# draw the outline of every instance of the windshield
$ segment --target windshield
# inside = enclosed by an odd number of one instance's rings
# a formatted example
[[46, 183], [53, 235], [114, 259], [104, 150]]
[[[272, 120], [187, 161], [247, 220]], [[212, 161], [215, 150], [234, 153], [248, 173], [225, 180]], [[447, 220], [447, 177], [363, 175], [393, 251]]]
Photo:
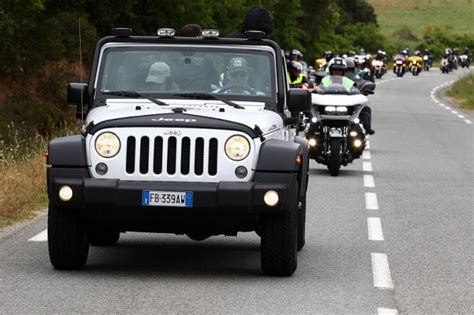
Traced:
[[264, 102], [276, 100], [276, 79], [274, 57], [271, 51], [263, 49], [250, 49], [246, 47], [229, 48], [221, 47], [157, 46], [142, 47], [110, 47], [105, 49], [101, 61], [101, 65], [97, 82], [98, 94], [113, 91], [134, 91], [163, 98], [178, 98], [185, 93], [208, 93], [228, 99]]

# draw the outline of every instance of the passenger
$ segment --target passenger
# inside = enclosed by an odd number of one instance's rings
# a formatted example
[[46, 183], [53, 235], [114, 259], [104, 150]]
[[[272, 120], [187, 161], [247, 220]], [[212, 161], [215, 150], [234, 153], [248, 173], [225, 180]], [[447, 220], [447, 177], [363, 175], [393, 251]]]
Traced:
[[200, 25], [196, 24], [187, 24], [183, 26], [181, 30], [181, 36], [185, 37], [189, 37], [202, 38], [202, 30]]
[[164, 62], [154, 62], [150, 67], [147, 77], [145, 81], [145, 89], [148, 91], [158, 92], [165, 91], [175, 91], [179, 90], [179, 89], [171, 75], [170, 67]]
[[247, 36], [244, 32], [251, 31], [260, 31], [264, 32], [266, 37], [267, 37], [272, 33], [273, 29], [273, 21], [271, 16], [267, 9], [261, 6], [256, 5], [249, 8], [245, 17], [240, 31], [231, 33], [226, 36], [228, 38], [246, 38]]

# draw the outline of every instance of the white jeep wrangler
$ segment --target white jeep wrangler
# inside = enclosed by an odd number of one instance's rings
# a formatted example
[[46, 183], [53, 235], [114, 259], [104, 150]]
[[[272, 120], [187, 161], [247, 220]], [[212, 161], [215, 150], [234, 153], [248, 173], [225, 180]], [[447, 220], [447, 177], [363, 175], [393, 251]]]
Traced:
[[215, 32], [204, 32], [204, 39], [175, 37], [171, 29], [159, 30], [158, 36], [133, 36], [131, 29], [114, 29], [111, 36], [100, 39], [96, 47], [88, 84], [72, 83], [68, 85], [68, 103], [77, 106], [77, 117], [86, 117], [81, 135], [53, 139], [49, 144], [47, 177], [49, 202], [48, 237], [50, 261], [56, 269], [81, 269], [87, 261], [89, 245], [110, 246], [117, 242], [121, 232], [132, 231], [184, 234], [197, 241], [215, 235], [236, 235], [240, 231], [256, 231], [261, 237], [261, 267], [265, 275], [290, 276], [297, 268], [297, 251], [304, 246], [306, 195], [308, 176], [308, 145], [306, 140], [297, 136], [298, 112], [307, 111], [311, 105], [311, 97], [308, 91], [288, 89], [285, 62], [279, 45], [252, 32], [249, 39], [215, 38]]

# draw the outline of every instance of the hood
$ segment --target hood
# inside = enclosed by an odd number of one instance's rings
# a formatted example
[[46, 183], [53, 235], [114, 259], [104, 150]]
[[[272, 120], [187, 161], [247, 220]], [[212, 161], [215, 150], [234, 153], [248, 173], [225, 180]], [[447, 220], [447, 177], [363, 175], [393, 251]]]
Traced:
[[175, 116], [178, 122], [187, 123], [187, 119], [191, 119], [185, 126], [193, 127], [197, 124], [204, 128], [213, 128], [213, 126], [219, 126], [209, 121], [234, 124], [239, 124], [253, 130], [256, 125], [261, 129], [264, 135], [269, 133], [277, 129], [283, 128], [283, 120], [281, 116], [273, 111], [265, 110], [263, 103], [245, 102], [238, 102], [238, 104], [244, 106], [246, 109], [237, 109], [219, 102], [210, 101], [188, 100], [162, 100], [171, 106], [160, 106], [143, 99], [109, 99], [106, 106], [97, 107], [91, 110], [87, 116], [86, 125], [89, 125], [92, 121], [95, 126], [106, 122], [109, 126], [111, 121], [116, 121], [121, 120], [125, 126], [128, 123], [124, 120], [130, 119], [130, 123], [149, 121], [149, 126], [164, 126], [169, 127]]
[[272, 18], [269, 13], [268, 10], [263, 7], [259, 6], [252, 6], [248, 10], [243, 23], [241, 30], [243, 32], [251, 30], [257, 30], [265, 32], [267, 36], [272, 33], [273, 29], [273, 23]]

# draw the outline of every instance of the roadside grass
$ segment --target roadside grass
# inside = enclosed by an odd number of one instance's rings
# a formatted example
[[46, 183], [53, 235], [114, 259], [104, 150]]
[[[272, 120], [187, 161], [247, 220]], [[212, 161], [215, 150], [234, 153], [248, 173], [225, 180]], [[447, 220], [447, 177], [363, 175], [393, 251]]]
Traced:
[[387, 38], [391, 38], [394, 32], [404, 27], [408, 27], [415, 35], [421, 39], [425, 30], [428, 25], [440, 27], [442, 30], [454, 35], [474, 34], [474, 23], [472, 23], [474, 14], [474, 0], [421, 0], [417, 1], [395, 0], [390, 1], [382, 0], [367, 0], [375, 9], [382, 32]]
[[[47, 149], [48, 139], [38, 134], [32, 136], [27, 134], [21, 124], [17, 125], [11, 121], [7, 126], [6, 131], [1, 134], [0, 145], [0, 219], [0, 227], [13, 224], [34, 217], [36, 212], [47, 207], [46, 166], [45, 150]], [[77, 132], [77, 126], [63, 126], [55, 137]]]
[[28, 158], [12, 163], [0, 165], [0, 171], [2, 175], [0, 178], [0, 227], [13, 224], [34, 217], [35, 212], [46, 207], [47, 203], [46, 180], [46, 166], [45, 159], [43, 154], [34, 154]]
[[462, 108], [470, 110], [474, 110], [474, 73], [472, 73], [455, 82], [451, 87], [446, 93], [446, 94], [454, 99]]

